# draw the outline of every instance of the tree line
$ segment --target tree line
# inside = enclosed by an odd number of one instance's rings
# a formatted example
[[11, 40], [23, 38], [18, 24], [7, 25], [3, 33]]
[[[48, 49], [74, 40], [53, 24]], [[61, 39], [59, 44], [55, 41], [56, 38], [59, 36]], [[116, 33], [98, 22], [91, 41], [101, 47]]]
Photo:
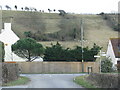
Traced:
[[27, 61], [30, 62], [34, 61], [34, 60], [40, 56], [43, 57], [44, 62], [45, 61], [68, 61], [66, 62], [71, 61], [80, 61], [80, 63], [83, 59], [85, 62], [90, 61], [92, 62], [96, 60], [97, 59], [93, 56], [96, 55], [97, 55], [102, 48], [103, 47], [97, 46], [99, 45], [94, 44], [92, 48], [87, 47], [89, 46], [83, 48], [79, 46], [75, 46], [77, 47], [74, 49], [67, 48], [63, 48], [61, 44], [60, 45], [58, 41], [55, 45], [51, 44], [51, 47], [45, 47], [45, 48], [41, 45], [43, 44], [38, 43], [33, 39], [29, 38], [25, 38], [25, 39], [18, 40], [15, 44], [12, 45], [12, 51], [19, 56], [23, 58], [27, 58]]
[[[37, 9], [33, 7], [29, 7], [25, 6], [26, 7], [21, 7], [22, 12], [23, 10], [26, 11], [35, 11], [44, 12], [44, 10], [37, 10]], [[56, 12], [56, 9], [53, 9], [53, 10], [49, 8], [48, 7], [48, 12], [51, 13], [52, 12]], [[12, 10], [12, 9], [9, 5], [5, 5], [5, 8], [8, 10]], [[16, 4], [14, 7], [15, 10], [18, 10], [18, 6]], [[2, 6], [0, 5], [1, 10], [2, 8]]]

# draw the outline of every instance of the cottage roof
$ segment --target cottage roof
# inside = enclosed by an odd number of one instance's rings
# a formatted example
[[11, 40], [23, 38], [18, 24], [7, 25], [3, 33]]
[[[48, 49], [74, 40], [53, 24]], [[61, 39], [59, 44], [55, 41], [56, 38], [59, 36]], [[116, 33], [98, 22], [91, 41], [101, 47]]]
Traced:
[[114, 53], [116, 58], [120, 58], [120, 38], [110, 38], [111, 43], [113, 48]]

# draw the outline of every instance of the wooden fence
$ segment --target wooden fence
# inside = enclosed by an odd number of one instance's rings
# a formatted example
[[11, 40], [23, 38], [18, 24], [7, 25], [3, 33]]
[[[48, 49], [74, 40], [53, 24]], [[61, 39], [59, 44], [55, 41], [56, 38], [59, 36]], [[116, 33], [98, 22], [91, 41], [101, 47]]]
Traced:
[[97, 62], [82, 62], [84, 63], [80, 62], [18, 62], [19, 68], [20, 68], [22, 73], [77, 73], [82, 72], [83, 68], [84, 70], [84, 72], [88, 72], [88, 67], [92, 67], [92, 70], [91, 71], [95, 73], [99, 72], [99, 63]]

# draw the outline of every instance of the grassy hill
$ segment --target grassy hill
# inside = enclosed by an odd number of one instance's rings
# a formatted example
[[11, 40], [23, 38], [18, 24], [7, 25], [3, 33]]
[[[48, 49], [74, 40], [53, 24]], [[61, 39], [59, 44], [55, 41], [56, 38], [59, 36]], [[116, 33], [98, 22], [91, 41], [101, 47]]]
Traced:
[[[30, 36], [42, 43], [43, 45], [48, 46], [52, 43], [51, 42], [55, 43], [56, 41], [60, 41], [61, 44], [66, 47], [72, 47], [72, 48], [76, 45], [81, 45], [80, 39], [81, 35], [80, 30], [81, 27], [80, 22], [81, 18], [83, 19], [84, 37], [84, 46], [90, 46], [90, 47], [95, 43], [101, 46], [102, 46], [104, 51], [107, 49], [107, 46], [109, 38], [118, 37], [118, 31], [114, 31], [113, 28], [110, 27], [105, 19], [100, 15], [88, 15], [70, 14], [66, 14], [65, 16], [61, 16], [57, 13], [43, 13], [37, 12], [19, 11], [11, 11], [7, 10], [9, 11], [3, 11], [3, 23], [6, 22], [12, 22], [12, 29], [20, 38], [24, 38], [25, 37], [24, 32], [28, 32], [29, 31], [33, 34]], [[12, 16], [12, 20], [11, 18]]]

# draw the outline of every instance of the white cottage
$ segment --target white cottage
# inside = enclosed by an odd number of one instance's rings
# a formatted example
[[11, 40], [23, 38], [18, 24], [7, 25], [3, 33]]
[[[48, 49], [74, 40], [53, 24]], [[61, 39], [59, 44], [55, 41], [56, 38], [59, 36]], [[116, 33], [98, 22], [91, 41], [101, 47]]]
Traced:
[[[19, 40], [19, 38], [11, 29], [11, 23], [4, 23], [4, 29], [1, 30], [0, 38], [0, 42], [1, 40], [4, 44], [5, 53], [5, 57], [4, 60], [7, 61], [26, 61], [26, 59], [21, 58], [16, 55], [17, 54], [12, 53], [11, 46], [13, 44], [17, 41]], [[35, 61], [43, 61], [42, 58], [38, 58], [40, 59]]]
[[114, 65], [120, 62], [120, 38], [110, 38], [107, 51], [106, 56], [107, 57], [109, 57], [112, 61]]

